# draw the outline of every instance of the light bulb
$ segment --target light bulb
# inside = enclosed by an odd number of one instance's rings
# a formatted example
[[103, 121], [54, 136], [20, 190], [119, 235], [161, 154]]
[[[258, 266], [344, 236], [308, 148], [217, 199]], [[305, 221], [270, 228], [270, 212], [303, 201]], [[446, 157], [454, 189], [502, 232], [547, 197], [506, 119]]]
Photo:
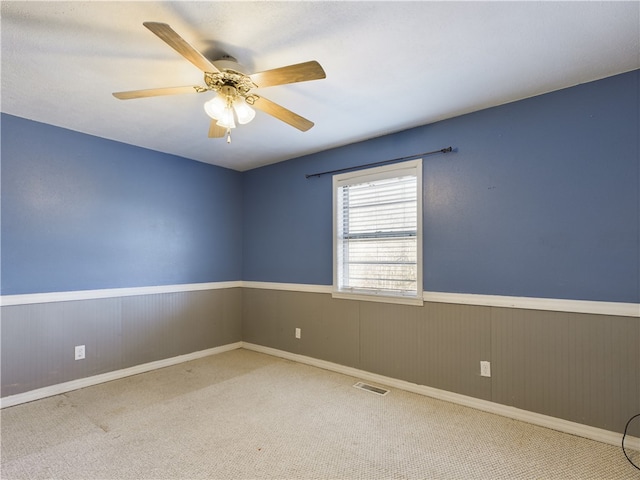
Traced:
[[233, 111], [231, 107], [226, 107], [223, 111], [217, 123], [217, 125], [227, 129], [236, 128]]
[[241, 124], [246, 124], [250, 122], [254, 118], [256, 114], [254, 110], [247, 104], [245, 98], [241, 96], [238, 96], [233, 103], [233, 107], [237, 115], [238, 121]]
[[225, 98], [221, 95], [216, 95], [214, 98], [206, 102], [204, 105], [205, 112], [212, 118], [216, 120], [220, 119], [224, 111], [227, 107], [227, 103]]

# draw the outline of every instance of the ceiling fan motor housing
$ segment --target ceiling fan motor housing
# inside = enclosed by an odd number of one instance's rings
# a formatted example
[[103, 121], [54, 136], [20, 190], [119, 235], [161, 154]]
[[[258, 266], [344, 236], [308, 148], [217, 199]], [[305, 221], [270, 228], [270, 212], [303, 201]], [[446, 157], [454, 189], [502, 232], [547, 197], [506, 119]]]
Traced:
[[204, 76], [204, 80], [208, 88], [225, 95], [234, 97], [238, 95], [246, 97], [250, 96], [249, 91], [257, 86], [243, 71], [243, 67], [237, 63], [235, 58], [229, 56], [225, 56], [220, 59], [212, 62], [219, 71], [215, 73], [205, 72]]
[[240, 65], [234, 57], [228, 55], [224, 55], [219, 59], [212, 61], [213, 65], [217, 67], [221, 71], [230, 70], [247, 75], [242, 65]]
[[228, 97], [232, 97], [234, 98], [238, 95], [237, 90], [235, 86], [231, 85], [225, 85], [220, 88], [220, 89], [219, 93]]

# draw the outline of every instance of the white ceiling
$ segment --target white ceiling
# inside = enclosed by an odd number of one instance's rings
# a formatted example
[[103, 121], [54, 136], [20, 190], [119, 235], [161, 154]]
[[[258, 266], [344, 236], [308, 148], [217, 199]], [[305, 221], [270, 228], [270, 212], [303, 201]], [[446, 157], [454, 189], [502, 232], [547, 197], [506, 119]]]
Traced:
[[[337, 2], [302, 1], [290, 2], [1, 2], [2, 112], [241, 171], [335, 147], [640, 68], [640, 2]], [[201, 106], [213, 93], [157, 97], [123, 101], [113, 98], [111, 92], [171, 86], [203, 85], [202, 73], [142, 25], [144, 21], [165, 22], [207, 57], [217, 57], [221, 52], [234, 56], [251, 73], [316, 59], [326, 70], [327, 79], [260, 89], [255, 91], [316, 123], [308, 132], [299, 131], [260, 111], [253, 122], [233, 130], [231, 143], [207, 137], [209, 119]]]

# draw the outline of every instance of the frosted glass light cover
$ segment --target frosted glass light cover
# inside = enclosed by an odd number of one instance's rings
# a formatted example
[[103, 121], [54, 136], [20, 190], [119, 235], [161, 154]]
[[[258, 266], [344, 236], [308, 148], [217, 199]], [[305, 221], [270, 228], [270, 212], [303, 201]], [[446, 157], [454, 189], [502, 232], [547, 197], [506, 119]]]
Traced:
[[227, 129], [236, 128], [233, 111], [230, 107], [226, 107], [223, 111], [217, 123], [217, 125]]
[[254, 118], [256, 114], [254, 110], [248, 105], [243, 97], [239, 97], [234, 101], [233, 106], [237, 115], [238, 121], [241, 124], [246, 124], [250, 122]]
[[204, 108], [207, 115], [216, 120], [220, 119], [226, 107], [226, 101], [220, 95], [216, 95], [214, 98], [208, 101], [204, 104]]

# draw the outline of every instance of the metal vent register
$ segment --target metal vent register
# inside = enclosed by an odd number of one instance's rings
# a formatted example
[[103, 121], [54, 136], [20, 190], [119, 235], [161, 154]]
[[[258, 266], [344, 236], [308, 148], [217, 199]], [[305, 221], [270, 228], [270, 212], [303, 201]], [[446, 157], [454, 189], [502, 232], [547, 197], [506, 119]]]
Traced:
[[356, 388], [358, 388], [375, 394], [383, 396], [389, 393], [389, 390], [364, 383], [365, 382], [358, 382], [352, 386]]

